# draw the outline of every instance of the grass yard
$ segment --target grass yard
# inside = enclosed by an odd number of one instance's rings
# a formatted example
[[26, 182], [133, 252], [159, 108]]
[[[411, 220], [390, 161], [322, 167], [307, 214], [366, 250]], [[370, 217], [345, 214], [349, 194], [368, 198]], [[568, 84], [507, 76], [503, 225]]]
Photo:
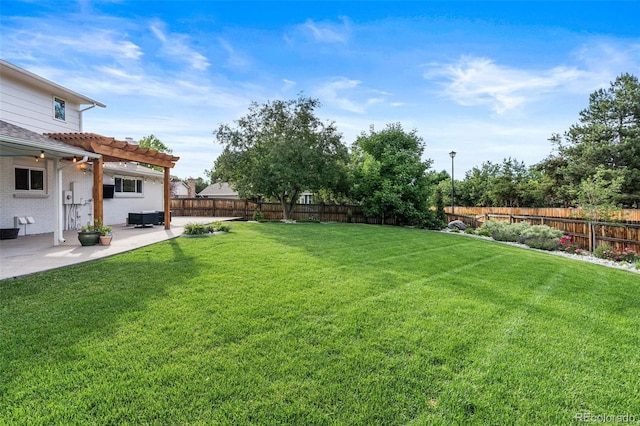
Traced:
[[571, 424], [590, 416], [633, 416], [640, 422], [640, 277], [636, 274], [459, 235], [393, 227], [338, 224], [293, 225], [234, 223], [230, 234], [206, 238], [180, 238], [110, 258], [0, 283], [0, 424], [341, 424], [345, 425], [402, 424]]

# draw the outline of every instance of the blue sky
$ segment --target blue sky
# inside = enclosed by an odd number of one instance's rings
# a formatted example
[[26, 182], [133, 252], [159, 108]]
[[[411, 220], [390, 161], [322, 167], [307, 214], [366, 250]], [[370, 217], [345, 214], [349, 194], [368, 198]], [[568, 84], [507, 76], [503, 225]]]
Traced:
[[553, 152], [548, 138], [578, 122], [579, 112], [588, 105], [589, 94], [626, 72], [640, 76], [640, 2], [577, 2], [429, 2], [307, 1], [303, 2], [123, 1], [1, 1], [1, 56], [6, 60], [108, 105], [85, 113], [85, 130], [121, 139], [155, 134], [181, 158], [172, 173], [180, 177], [204, 177], [204, 170], [211, 168], [222, 147], [214, 143], [212, 132], [220, 123], [231, 123], [246, 113], [250, 102], [296, 98], [299, 93], [320, 99], [322, 106], [316, 113], [321, 119], [335, 122], [347, 146], [372, 126], [379, 131], [389, 123], [400, 122], [406, 130], [416, 129], [426, 144], [425, 158], [433, 159], [433, 169], [451, 171], [450, 151], [456, 150], [455, 177], [485, 161], [500, 162], [509, 156], [532, 166]]

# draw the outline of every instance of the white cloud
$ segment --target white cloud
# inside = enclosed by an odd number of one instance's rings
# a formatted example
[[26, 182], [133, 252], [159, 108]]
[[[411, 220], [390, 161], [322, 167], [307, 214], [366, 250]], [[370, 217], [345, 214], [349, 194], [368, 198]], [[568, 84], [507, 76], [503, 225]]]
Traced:
[[165, 55], [180, 62], [186, 62], [194, 69], [201, 71], [205, 71], [210, 65], [207, 58], [189, 46], [189, 40], [188, 36], [182, 34], [172, 33], [167, 34], [164, 28], [164, 22], [156, 21], [150, 25], [150, 29], [155, 36], [162, 44], [162, 50]]
[[286, 79], [282, 79], [282, 81], [283, 85], [281, 90], [285, 92], [290, 90], [294, 87], [295, 87], [297, 83], [294, 81]]
[[226, 66], [231, 69], [235, 70], [244, 71], [248, 69], [251, 63], [247, 56], [241, 53], [237, 52], [235, 48], [226, 40], [222, 38], [218, 38], [219, 42], [222, 48], [227, 52], [228, 56], [226, 62]]
[[326, 103], [344, 110], [357, 113], [364, 113], [368, 107], [377, 104], [383, 103], [388, 93], [361, 88], [361, 81], [341, 77], [335, 78], [319, 87], [316, 90], [322, 102]]
[[529, 102], [539, 98], [541, 94], [561, 90], [571, 83], [588, 76], [588, 72], [572, 67], [557, 67], [545, 70], [531, 70], [512, 68], [495, 64], [492, 60], [486, 58], [466, 56], [453, 63], [447, 64], [433, 64], [430, 70], [424, 74], [424, 79], [443, 79], [444, 94], [463, 106], [487, 105], [497, 114], [502, 115]]
[[304, 32], [311, 35], [316, 41], [327, 43], [345, 43], [348, 41], [350, 33], [350, 22], [343, 16], [341, 24], [328, 22], [319, 23], [309, 19], [305, 23], [300, 25], [300, 29]]
[[10, 58], [15, 57], [25, 57], [21, 52], [31, 52], [30, 56], [35, 59], [43, 57], [54, 56], [58, 58], [73, 57], [80, 55], [86, 55], [96, 57], [108, 57], [117, 60], [138, 60], [143, 54], [142, 49], [136, 44], [128, 40], [121, 34], [115, 31], [109, 30], [93, 29], [83, 30], [72, 36], [60, 35], [59, 29], [53, 29], [47, 24], [34, 24], [33, 29], [13, 31], [7, 30], [3, 33], [3, 56]]

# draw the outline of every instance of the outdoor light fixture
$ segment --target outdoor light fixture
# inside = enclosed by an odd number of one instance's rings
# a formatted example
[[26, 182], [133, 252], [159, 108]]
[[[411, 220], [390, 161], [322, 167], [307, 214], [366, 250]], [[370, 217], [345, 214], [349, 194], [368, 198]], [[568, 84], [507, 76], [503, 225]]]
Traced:
[[43, 150], [41, 150], [40, 154], [40, 158], [44, 158], [45, 156], [45, 154]]
[[452, 216], [455, 212], [454, 210], [455, 208], [455, 201], [454, 180], [454, 158], [457, 152], [453, 151], [452, 150], [449, 154], [452, 160], [452, 164], [451, 185], [451, 212]]
[[74, 155], [72, 162], [73, 160], [73, 163], [76, 163], [77, 161], [77, 159]]

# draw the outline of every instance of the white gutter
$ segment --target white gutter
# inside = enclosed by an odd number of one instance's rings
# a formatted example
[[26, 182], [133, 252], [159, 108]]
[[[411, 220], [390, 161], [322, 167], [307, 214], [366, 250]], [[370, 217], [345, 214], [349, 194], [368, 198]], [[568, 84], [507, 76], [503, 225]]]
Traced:
[[87, 111], [96, 107], [97, 105], [98, 104], [94, 103], [93, 104], [84, 109], [79, 110], [79, 132], [83, 132], [83, 112]]

